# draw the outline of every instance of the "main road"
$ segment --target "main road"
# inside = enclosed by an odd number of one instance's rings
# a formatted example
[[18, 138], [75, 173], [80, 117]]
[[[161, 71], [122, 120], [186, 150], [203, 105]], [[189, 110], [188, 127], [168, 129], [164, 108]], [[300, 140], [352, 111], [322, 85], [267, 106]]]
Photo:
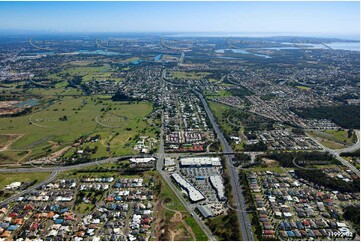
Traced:
[[[161, 120], [160, 141], [157, 163], [156, 164], [156, 168], [159, 173], [165, 182], [170, 186], [174, 193], [182, 204], [189, 212], [193, 217], [198, 224], [205, 233], [209, 240], [213, 240], [214, 241], [216, 240], [213, 236], [212, 232], [210, 230], [203, 222], [194, 212], [193, 210], [185, 200], [181, 194], [179, 193], [179, 189], [174, 185], [170, 178], [163, 170], [164, 159], [165, 155], [164, 146], [164, 115], [163, 108], [162, 109]], [[162, 98], [161, 102], [163, 107], [163, 105], [164, 101], [163, 97], [165, 96], [163, 94], [165, 82], [163, 78], [165, 75], [165, 70], [164, 70], [162, 75], [161, 82], [161, 88], [162, 92], [161, 96]]]
[[[232, 156], [228, 154], [225, 155], [227, 169], [231, 184], [235, 205], [235, 210], [237, 214], [241, 232], [243, 240], [248, 241], [254, 241], [253, 233], [252, 232], [250, 220], [248, 215], [246, 211], [246, 206], [245, 199], [243, 195], [239, 180], [239, 175], [236, 167], [233, 166], [232, 161]], [[228, 153], [233, 153], [232, 149], [228, 142], [219, 128], [209, 107], [202, 94], [194, 90], [193, 90], [199, 97], [202, 103], [212, 125], [214, 130], [215, 131], [223, 149], [223, 152]]]
[[108, 163], [112, 163], [117, 161], [121, 159], [127, 159], [139, 157], [148, 157], [153, 155], [127, 155], [129, 156], [124, 156], [107, 158], [102, 160], [97, 160], [85, 163], [78, 164], [74, 165], [64, 166], [39, 167], [20, 168], [2, 168], [0, 169], [0, 173], [8, 173], [27, 172], [51, 172], [56, 171], [60, 172], [67, 171], [84, 168], [95, 165], [99, 165]]

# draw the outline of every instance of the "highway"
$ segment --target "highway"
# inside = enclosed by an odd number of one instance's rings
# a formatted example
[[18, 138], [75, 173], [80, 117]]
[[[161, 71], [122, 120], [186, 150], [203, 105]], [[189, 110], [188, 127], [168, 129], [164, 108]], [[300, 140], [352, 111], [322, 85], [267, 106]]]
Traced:
[[[236, 211], [238, 218], [240, 226], [240, 230], [244, 241], [254, 241], [254, 239], [251, 227], [251, 223], [248, 215], [245, 211], [246, 211], [246, 205], [241, 186], [239, 184], [239, 178], [237, 168], [234, 167], [232, 163], [232, 155], [225, 155], [226, 163], [228, 174], [230, 178], [234, 200], [234, 206], [236, 207]], [[199, 97], [204, 107], [207, 114], [220, 142], [224, 152], [227, 153], [233, 153], [232, 149], [225, 138], [223, 134], [219, 128], [209, 107], [202, 94], [194, 90], [194, 91]]]

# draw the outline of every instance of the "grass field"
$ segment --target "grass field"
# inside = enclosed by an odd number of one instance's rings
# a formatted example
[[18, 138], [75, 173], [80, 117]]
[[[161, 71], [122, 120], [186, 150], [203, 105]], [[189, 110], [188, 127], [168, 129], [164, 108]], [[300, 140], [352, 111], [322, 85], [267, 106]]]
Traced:
[[308, 134], [316, 138], [325, 146], [332, 149], [339, 149], [344, 148], [351, 145], [355, 139], [355, 134], [351, 135], [351, 137], [348, 137], [348, 131], [346, 130], [325, 130], [323, 131], [312, 131], [308, 132]]
[[[31, 156], [45, 154], [45, 152], [52, 152], [72, 144], [79, 137], [99, 134], [101, 137], [97, 143], [88, 143], [83, 147], [79, 147], [79, 149], [87, 147], [86, 145], [98, 146], [98, 151], [92, 158], [99, 157], [110, 154], [104, 150], [109, 143], [111, 153], [115, 155], [120, 155], [134, 153], [133, 145], [137, 140], [133, 139], [138, 135], [145, 135], [153, 137], [157, 128], [149, 128], [147, 122], [142, 119], [152, 111], [152, 105], [148, 103], [129, 104], [87, 97], [65, 97], [41, 111], [24, 116], [0, 118], [0, 134], [20, 134], [24, 135], [10, 146], [10, 150], [31, 150]], [[112, 137], [111, 141], [108, 137]]]
[[50, 176], [50, 173], [44, 172], [40, 172], [38, 173], [0, 173], [0, 190], [4, 188], [5, 186], [10, 184], [13, 182], [32, 182], [36, 180], [39, 182], [46, 179], [46, 178]]
[[136, 61], [141, 59], [138, 57], [132, 57], [122, 60], [121, 61], [121, 62], [126, 63], [127, 63], [131, 62]]
[[[75, 206], [75, 210], [80, 213], [83, 214], [87, 213], [95, 208], [95, 204], [91, 202], [88, 203], [82, 202]], [[84, 192], [85, 196], [89, 200], [96, 199], [96, 201], [101, 201], [104, 195], [104, 193], [101, 194], [96, 196], [94, 192]]]
[[18, 136], [16, 135], [0, 135], [0, 150], [11, 143], [11, 142], [15, 141]]
[[174, 71], [176, 72], [172, 72], [173, 78], [184, 79], [202, 79], [206, 77], [208, 75], [212, 73], [208, 72], [184, 72]]
[[258, 171], [268, 171], [280, 173], [283, 173], [284, 171], [281, 167], [277, 166], [273, 167], [256, 167], [248, 169], [251, 170], [255, 172]]
[[308, 90], [312, 88], [305, 86], [304, 86], [296, 86], [297, 88], [303, 90]]
[[230, 125], [228, 123], [226, 119], [223, 115], [226, 111], [230, 109], [227, 105], [226, 107], [226, 105], [211, 101], [208, 101], [210, 108], [212, 112], [215, 116], [216, 117], [219, 124], [223, 128], [221, 129], [227, 132], [225, 133], [228, 133], [232, 131], [232, 129]]
[[347, 130], [325, 130], [325, 133], [330, 134], [333, 136], [330, 138], [338, 142], [345, 142], [349, 144], [352, 144], [353, 140], [353, 136], [352, 135], [349, 139]]
[[74, 61], [67, 64], [63, 65], [63, 69], [61, 72], [48, 75], [47, 77], [52, 81], [57, 81], [58, 83], [54, 86], [57, 88], [65, 87], [69, 83], [66, 81], [71, 80], [74, 76], [81, 76], [83, 81], [86, 82], [96, 80], [102, 80], [107, 79], [117, 81], [122, 81], [124, 78], [116, 78], [111, 75], [118, 69], [113, 69], [107, 64], [100, 66], [91, 66], [92, 62], [86, 61]]
[[220, 90], [215, 92], [207, 91], [205, 93], [206, 98], [210, 98], [225, 97], [231, 96], [231, 95], [228, 91], [224, 90]]
[[62, 88], [31, 88], [26, 91], [27, 94], [37, 95], [38, 96], [42, 96], [44, 98], [49, 96], [53, 96], [60, 95], [66, 92], [66, 89]]
[[[226, 105], [211, 101], [208, 101], [210, 108], [212, 112], [216, 118], [218, 123], [222, 128], [225, 134], [230, 135], [234, 135], [233, 127], [232, 125], [228, 123], [227, 118], [224, 114], [226, 111], [232, 109]], [[243, 149], [245, 144], [241, 142], [240, 144], [235, 144], [234, 142], [233, 148], [238, 151], [244, 150]], [[244, 128], [245, 127], [241, 126], [238, 132], [238, 137], [241, 137], [241, 139], [244, 139], [244, 133], [243, 135]]]

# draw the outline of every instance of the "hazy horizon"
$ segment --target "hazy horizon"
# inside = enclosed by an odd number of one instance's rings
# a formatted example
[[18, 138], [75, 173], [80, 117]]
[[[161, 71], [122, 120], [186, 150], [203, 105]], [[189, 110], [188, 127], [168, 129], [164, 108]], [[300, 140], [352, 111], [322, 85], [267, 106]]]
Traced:
[[309, 35], [321, 37], [327, 35], [331, 37], [347, 35], [352, 36], [359, 36], [360, 20], [359, 12], [360, 6], [359, 2], [0, 2], [0, 32], [7, 32], [78, 33], [212, 33], [291, 33], [295, 35]]

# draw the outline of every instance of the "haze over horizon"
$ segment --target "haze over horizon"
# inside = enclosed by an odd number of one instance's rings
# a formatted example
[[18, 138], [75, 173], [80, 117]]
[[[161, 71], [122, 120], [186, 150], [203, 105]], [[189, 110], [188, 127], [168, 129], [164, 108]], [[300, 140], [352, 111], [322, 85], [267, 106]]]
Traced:
[[96, 33], [117, 32], [168, 32], [177, 33], [181, 32], [192, 33], [253, 33], [257, 34], [266, 33], [291, 33], [295, 35], [305, 34], [323, 37], [336, 37], [349, 36], [355, 38], [359, 36], [360, 22], [359, 10], [360, 6], [359, 2], [0, 2], [0, 31], [25, 32], [44, 32], [51, 33], [74, 32]]

